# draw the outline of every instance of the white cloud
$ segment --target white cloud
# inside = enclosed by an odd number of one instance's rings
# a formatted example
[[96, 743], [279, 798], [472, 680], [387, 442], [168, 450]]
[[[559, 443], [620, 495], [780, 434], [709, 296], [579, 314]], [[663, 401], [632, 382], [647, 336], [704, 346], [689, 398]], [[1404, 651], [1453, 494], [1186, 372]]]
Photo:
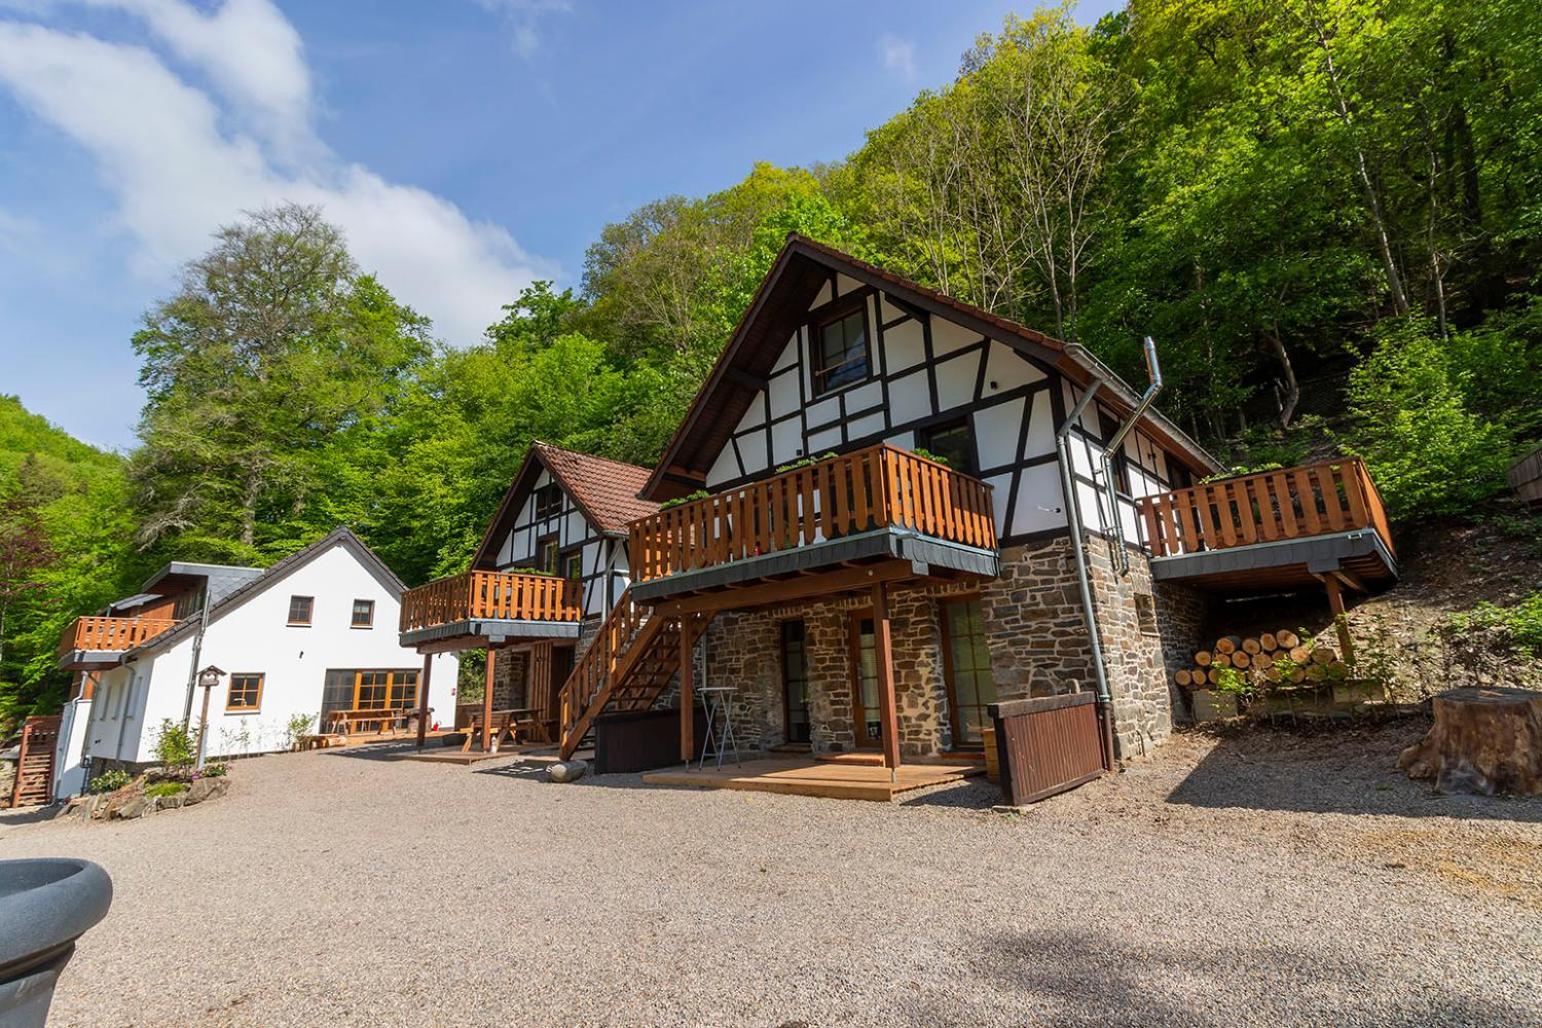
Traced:
[[501, 14], [509, 23], [512, 31], [511, 41], [516, 53], [525, 58], [531, 57], [540, 45], [539, 23], [546, 15], [570, 12], [571, 4], [566, 0], [476, 0], [486, 10]]
[[84, 0], [92, 6], [116, 8], [138, 16], [181, 59], [204, 70], [226, 98], [250, 117], [266, 141], [279, 148], [285, 157], [296, 156], [315, 145], [311, 133], [312, 85], [300, 35], [270, 0], [228, 0], [216, 10], [206, 14], [181, 0]]
[[915, 44], [911, 41], [899, 38], [885, 33], [878, 39], [878, 47], [884, 68], [896, 72], [908, 82], [916, 77], [915, 56]]
[[[140, 11], [176, 54], [205, 67], [230, 106], [222, 109], [210, 95], [182, 80], [152, 50], [43, 26], [0, 20], [0, 87], [9, 88], [23, 106], [64, 133], [89, 153], [107, 190], [116, 198], [116, 225], [137, 241], [136, 272], [163, 281], [181, 263], [208, 248], [212, 231], [246, 211], [288, 200], [317, 205], [345, 232], [354, 256], [404, 301], [433, 319], [440, 334], [452, 342], [469, 343], [532, 278], [552, 276], [552, 266], [526, 253], [502, 226], [472, 220], [448, 200], [416, 187], [389, 182], [368, 168], [339, 161], [318, 144], [295, 149], [289, 145], [309, 139], [310, 77], [300, 58], [298, 37], [269, 25], [246, 37], [231, 26], [264, 24], [255, 10], [267, 0], [235, 0], [208, 19], [177, 0], [122, 0], [119, 6]], [[267, 46], [268, 56], [247, 53], [224, 62], [224, 53]], [[228, 6], [240, 6], [244, 13], [227, 15]]]

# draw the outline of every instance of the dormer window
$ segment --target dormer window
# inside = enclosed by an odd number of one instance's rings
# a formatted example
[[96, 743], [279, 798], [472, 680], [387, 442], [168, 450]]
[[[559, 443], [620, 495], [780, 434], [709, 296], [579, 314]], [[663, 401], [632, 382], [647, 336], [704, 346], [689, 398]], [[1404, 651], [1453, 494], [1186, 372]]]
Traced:
[[813, 383], [814, 395], [819, 396], [867, 379], [871, 375], [866, 306], [864, 301], [860, 306], [832, 316], [814, 324], [812, 345]]

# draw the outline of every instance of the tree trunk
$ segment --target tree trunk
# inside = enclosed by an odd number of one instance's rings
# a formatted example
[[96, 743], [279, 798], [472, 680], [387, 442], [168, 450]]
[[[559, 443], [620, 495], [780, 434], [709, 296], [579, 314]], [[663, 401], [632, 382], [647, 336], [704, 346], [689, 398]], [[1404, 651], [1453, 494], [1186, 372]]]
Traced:
[[1542, 693], [1516, 688], [1455, 688], [1433, 699], [1434, 726], [1421, 742], [1404, 750], [1397, 764], [1414, 779], [1434, 779], [1437, 791], [1492, 795], [1499, 793], [1542, 796]]
[[1333, 91], [1338, 116], [1347, 130], [1353, 151], [1359, 179], [1365, 192], [1395, 312], [1399, 315], [1406, 315], [1410, 310], [1407, 297], [1391, 246], [1391, 239], [1379, 193], [1376, 187], [1364, 149], [1358, 141], [1357, 127], [1345, 96], [1329, 39], [1320, 19], [1313, 15], [1312, 26], [1323, 54], [1328, 79]]
[[1300, 399], [1300, 386], [1288, 352], [1281, 339], [1274, 333], [1266, 333], [1264, 337], [1268, 350], [1280, 367], [1286, 388], [1282, 398], [1279, 419], [1282, 428], [1288, 428]]

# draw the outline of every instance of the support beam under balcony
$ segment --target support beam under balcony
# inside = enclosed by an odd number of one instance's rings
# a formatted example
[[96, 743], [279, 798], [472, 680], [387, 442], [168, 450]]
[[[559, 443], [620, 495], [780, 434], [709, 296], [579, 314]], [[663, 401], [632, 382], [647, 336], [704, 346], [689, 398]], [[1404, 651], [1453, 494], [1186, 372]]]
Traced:
[[885, 527], [854, 535], [827, 540], [787, 550], [675, 574], [630, 586], [639, 603], [655, 603], [693, 593], [750, 586], [783, 576], [828, 570], [859, 562], [906, 561], [924, 569], [920, 574], [952, 572], [994, 579], [999, 573], [999, 556], [995, 549], [983, 549], [923, 536], [905, 528]]

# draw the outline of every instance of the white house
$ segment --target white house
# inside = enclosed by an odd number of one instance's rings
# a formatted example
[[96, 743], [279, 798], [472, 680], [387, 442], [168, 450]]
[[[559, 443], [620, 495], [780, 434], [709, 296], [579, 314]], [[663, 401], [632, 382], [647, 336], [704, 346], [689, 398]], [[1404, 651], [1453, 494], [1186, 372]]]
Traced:
[[348, 529], [341, 528], [265, 570], [177, 562], [162, 569], [135, 595], [110, 606], [105, 616], [80, 618], [67, 632], [61, 647], [61, 666], [83, 672], [78, 695], [65, 705], [55, 775], [55, 796], [75, 794], [85, 785], [81, 761], [89, 756], [94, 768], [149, 763], [163, 722], [200, 724], [203, 697], [196, 683], [196, 671], [213, 665], [225, 673], [209, 700], [208, 754], [226, 757], [284, 749], [291, 717], [311, 714], [319, 725], [335, 710], [419, 707], [419, 681], [428, 670], [432, 720], [453, 721], [457, 662], [452, 654], [424, 657], [399, 644], [397, 632], [403, 582]]

